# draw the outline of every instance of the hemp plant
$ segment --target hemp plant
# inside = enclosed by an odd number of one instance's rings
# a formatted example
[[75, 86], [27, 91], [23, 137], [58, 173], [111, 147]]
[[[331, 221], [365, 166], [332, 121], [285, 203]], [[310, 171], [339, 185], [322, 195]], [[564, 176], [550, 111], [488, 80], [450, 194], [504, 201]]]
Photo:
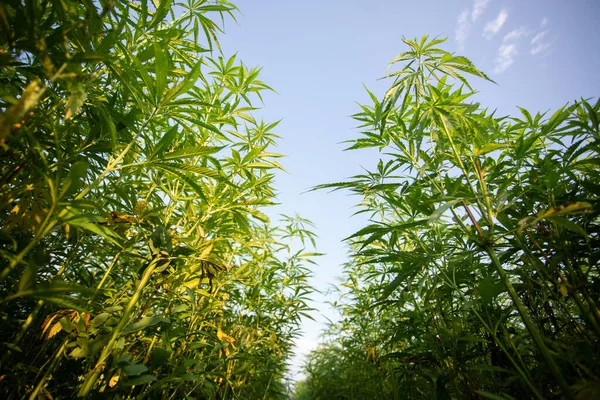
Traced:
[[[467, 59], [438, 48], [445, 40], [425, 37], [419, 40], [402, 40], [409, 48], [390, 63], [402, 67], [386, 76], [392, 83], [382, 100], [369, 92], [372, 102], [352, 117], [360, 123], [360, 137], [350, 141], [349, 150], [377, 148], [384, 154], [376, 167], [345, 182], [321, 185], [319, 189], [349, 190], [362, 198], [358, 212], [368, 214], [372, 223], [348, 237], [353, 255], [345, 270], [346, 277], [338, 307], [342, 310], [341, 320], [329, 327], [330, 339], [308, 359], [307, 380], [300, 387], [317, 398], [360, 398], [355, 391], [368, 392], [368, 383], [359, 388], [341, 378], [340, 388], [326, 389], [325, 369], [340, 377], [363, 373], [363, 382], [373, 382], [375, 398], [475, 398], [506, 399], [592, 398], [600, 393], [600, 319], [599, 234], [598, 168], [600, 103], [581, 99], [550, 114], [534, 114], [520, 107], [520, 115], [500, 117], [471, 100], [474, 92], [466, 76], [490, 80]], [[329, 363], [337, 364], [333, 372], [324, 367]], [[327, 390], [339, 395], [318, 397]]]
[[314, 238], [310, 224], [298, 217], [272, 223], [263, 210], [274, 203], [274, 172], [282, 169], [275, 148], [277, 124], [257, 120], [253, 115], [264, 91], [272, 90], [259, 79], [259, 71], [221, 53], [218, 40], [225, 20], [236, 15], [237, 7], [224, 0], [148, 1], [6, 1], [0, 4], [0, 345], [0, 396], [5, 399], [80, 398], [286, 398], [286, 364], [312, 289], [307, 285], [312, 254], [297, 243]]

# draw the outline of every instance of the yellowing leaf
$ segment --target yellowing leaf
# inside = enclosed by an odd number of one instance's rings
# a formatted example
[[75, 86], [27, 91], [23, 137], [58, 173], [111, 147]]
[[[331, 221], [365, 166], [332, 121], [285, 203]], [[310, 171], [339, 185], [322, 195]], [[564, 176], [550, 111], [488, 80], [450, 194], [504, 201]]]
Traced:
[[235, 339], [224, 332], [223, 332], [221, 328], [219, 327], [217, 331], [217, 337], [223, 342], [230, 344], [235, 348], [235, 346], [234, 344], [236, 340]]
[[194, 278], [196, 279], [192, 279], [184, 283], [184, 286], [190, 289], [196, 289], [200, 283], [200, 279], [198, 278]]
[[486, 144], [480, 148], [474, 148], [473, 153], [475, 155], [481, 155], [486, 154], [493, 151], [504, 148], [508, 146], [507, 144], [497, 143], [489, 143], [487, 144]]
[[206, 248], [204, 248], [200, 256], [200, 259], [203, 260], [207, 260], [213, 248], [213, 242], [211, 241]]
[[57, 322], [52, 325], [52, 327], [47, 331], [46, 335], [46, 339], [50, 339], [62, 330], [62, 324], [61, 326], [60, 322]]
[[144, 211], [146, 207], [147, 203], [145, 200], [138, 200], [134, 208], [134, 214], [137, 216], [141, 216]]
[[75, 88], [71, 90], [71, 93], [67, 102], [65, 114], [65, 120], [72, 118], [79, 110], [84, 103], [87, 97], [87, 94], [82, 84], [78, 84]]
[[28, 112], [38, 104], [40, 98], [45, 91], [45, 87], [40, 86], [39, 82], [34, 80], [35, 81], [30, 82], [23, 92], [19, 100], [9, 107], [0, 117], [0, 138], [4, 138], [10, 134], [13, 125], [18, 123]]
[[109, 387], [114, 388], [117, 384], [119, 380], [119, 375], [115, 375], [110, 379], [109, 383]]
[[568, 289], [566, 285], [565, 284], [561, 284], [560, 286], [559, 284], [559, 290], [563, 296], [567, 296], [568, 294]]

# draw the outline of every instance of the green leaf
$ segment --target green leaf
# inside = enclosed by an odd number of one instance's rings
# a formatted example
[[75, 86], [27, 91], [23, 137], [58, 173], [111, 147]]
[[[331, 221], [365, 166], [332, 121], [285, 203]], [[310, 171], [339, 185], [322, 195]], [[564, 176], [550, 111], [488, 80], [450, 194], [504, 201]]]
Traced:
[[192, 147], [187, 147], [183, 149], [175, 151], [165, 154], [157, 160], [162, 160], [160, 161], [169, 160], [175, 160], [183, 158], [195, 157], [200, 156], [205, 156], [213, 154], [223, 149], [223, 147], [201, 146], [196, 146]]
[[152, 233], [151, 237], [152, 243], [155, 248], [159, 250], [164, 250], [168, 253], [171, 253], [173, 249], [172, 246], [172, 239], [169, 230], [161, 226], [157, 226]]
[[146, 374], [134, 378], [132, 379], [128, 379], [126, 383], [124, 384], [127, 386], [134, 386], [141, 385], [153, 382], [157, 380], [157, 378], [152, 375]]
[[127, 353], [120, 356], [120, 357], [115, 360], [115, 364], [122, 367], [129, 364], [133, 356], [129, 353]]
[[428, 220], [428, 224], [430, 224], [441, 218], [441, 217], [445, 212], [453, 207], [456, 203], [460, 201], [461, 200], [453, 200], [446, 203], [439, 207], [429, 216]]
[[483, 146], [483, 147], [479, 148], [475, 148], [472, 153], [476, 156], [482, 155], [501, 149], [509, 147], [509, 144], [505, 143], [488, 143]]
[[78, 161], [71, 166], [71, 170], [69, 171], [69, 175], [63, 187], [63, 192], [61, 197], [66, 197], [78, 193], [78, 192], [84, 184], [84, 180], [87, 175], [88, 163], [83, 161]]
[[191, 88], [195, 87], [197, 81], [201, 75], [201, 62], [196, 62], [190, 71], [186, 74], [184, 79], [176, 86], [171, 88], [167, 96], [168, 100], [170, 100], [181, 96], [187, 93]]
[[146, 87], [151, 93], [155, 93], [155, 84], [153, 79], [148, 72], [146, 68], [142, 63], [137, 56], [133, 54], [130, 50], [124, 47], [121, 47], [128, 56], [130, 60], [135, 68], [136, 69], [128, 72], [129, 73], [137, 73], [142, 79]]
[[182, 171], [176, 168], [171, 167], [164, 164], [159, 164], [157, 163], [153, 165], [160, 169], [162, 169], [172, 174], [181, 180], [185, 184], [191, 188], [199, 197], [205, 201], [207, 201], [206, 197], [202, 188], [193, 180], [189, 177]]
[[103, 313], [98, 314], [94, 319], [90, 321], [90, 325], [93, 327], [99, 327], [104, 324], [108, 318], [110, 318], [112, 314], [107, 312], [103, 312]]
[[113, 151], [116, 147], [118, 138], [118, 135], [115, 124], [111, 115], [109, 111], [105, 107], [101, 106], [97, 108], [98, 114], [102, 120], [103, 126], [108, 132], [110, 136]]
[[0, 299], [0, 304], [21, 298], [30, 298], [42, 300], [67, 308], [71, 308], [83, 312], [87, 311], [81, 306], [76, 303], [85, 304], [86, 297], [94, 293], [89, 289], [80, 285], [61, 281], [56, 279], [52, 282], [45, 282], [39, 283], [27, 289], [20, 290], [13, 294]]
[[165, 151], [169, 148], [175, 139], [178, 135], [178, 125], [174, 125], [171, 129], [167, 131], [156, 145], [150, 157], [149, 158], [151, 159], [161, 155]]
[[194, 382], [199, 380], [203, 378], [201, 377], [203, 376], [199, 375], [183, 374], [180, 378], [184, 381], [190, 382]]
[[4, 342], [2, 344], [10, 349], [19, 353], [23, 353], [23, 350], [18, 346], [12, 343], [8, 343]]
[[148, 371], [148, 369], [145, 365], [141, 364], [131, 364], [127, 365], [122, 368], [125, 373], [129, 376], [136, 376]]
[[479, 292], [482, 299], [485, 303], [490, 304], [498, 294], [500, 294], [504, 289], [504, 284], [501, 282], [494, 282], [492, 276], [487, 276], [480, 281], [479, 286]]
[[208, 177], [217, 180], [225, 180], [222, 171], [200, 166], [195, 164], [180, 163], [164, 162], [153, 162], [151, 165], [158, 168], [163, 168], [178, 171], [183, 174], [187, 173], [191, 173], [195, 175]]
[[29, 262], [25, 267], [23, 273], [19, 282], [18, 291], [21, 292], [31, 289], [35, 284], [36, 277], [38, 266], [33, 262]]
[[151, 364], [150, 369], [154, 370], [162, 366], [169, 358], [172, 352], [166, 349], [160, 348], [156, 348], [152, 350], [151, 357]]
[[154, 44], [155, 62], [156, 84], [156, 93], [157, 105], [161, 102], [166, 86], [167, 80], [167, 75], [169, 71], [169, 67], [166, 55], [163, 47], [160, 43], [156, 42]]
[[589, 241], [588, 235], [585, 229], [581, 226], [565, 218], [554, 217], [547, 218], [558, 226], [569, 230], [573, 232], [577, 233], [582, 236], [588, 241]]
[[413, 265], [404, 266], [395, 278], [385, 287], [381, 296], [377, 301], [382, 301], [386, 299], [399, 287], [418, 272], [422, 266], [419, 264], [411, 264]]
[[158, 24], [163, 21], [166, 16], [171, 8], [173, 0], [160, 0], [160, 4], [157, 8], [151, 21], [148, 26], [148, 29], [154, 28]]
[[145, 317], [138, 321], [130, 324], [124, 327], [121, 334], [124, 335], [154, 326], [160, 323], [164, 323], [166, 324], [170, 323], [170, 319], [153, 316], [154, 317]]
[[104, 219], [92, 214], [81, 214], [72, 210], [68, 213], [71, 215], [62, 220], [70, 225], [78, 227], [100, 236], [107, 240], [118, 247], [121, 248], [124, 241], [122, 237], [104, 225], [100, 224], [105, 222]]
[[370, 225], [362, 229], [350, 236], [344, 239], [346, 241], [353, 238], [370, 234], [382, 235], [393, 232], [402, 232], [409, 229], [425, 225], [428, 223], [428, 220], [417, 220], [393, 225], [384, 225], [376, 224]]

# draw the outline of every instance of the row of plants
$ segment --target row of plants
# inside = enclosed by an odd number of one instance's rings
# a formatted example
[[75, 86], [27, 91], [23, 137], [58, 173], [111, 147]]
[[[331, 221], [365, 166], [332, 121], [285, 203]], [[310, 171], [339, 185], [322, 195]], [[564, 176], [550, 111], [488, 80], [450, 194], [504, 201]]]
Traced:
[[369, 92], [372, 101], [352, 117], [360, 124], [360, 137], [350, 141], [349, 149], [378, 148], [382, 155], [377, 166], [344, 182], [321, 185], [317, 189], [347, 190], [360, 197], [358, 213], [368, 216], [370, 223], [347, 239], [351, 253], [334, 307], [340, 311], [340, 319], [327, 327], [322, 344], [308, 356], [305, 379], [296, 386], [296, 399], [591, 399], [600, 397], [600, 247], [599, 200], [600, 102], [582, 99], [548, 114], [533, 114], [521, 107], [517, 116], [501, 116], [475, 103], [467, 75], [490, 80], [467, 59], [440, 49], [443, 40], [424, 37], [420, 40], [403, 40], [409, 49], [393, 59], [391, 66], [402, 66], [387, 76], [392, 84], [382, 100]]
[[286, 365], [312, 290], [307, 282], [315, 238], [309, 222], [295, 215], [273, 224], [263, 211], [275, 202], [274, 173], [281, 169], [275, 149], [277, 124], [258, 120], [252, 115], [268, 86], [259, 80], [259, 71], [221, 53], [218, 39], [225, 19], [233, 18], [237, 7], [224, 0], [61, 1], [57, 0], [8, 0], [0, 3], [0, 280], [0, 397], [5, 399], [100, 398], [211, 399], [222, 398], [287, 398]]

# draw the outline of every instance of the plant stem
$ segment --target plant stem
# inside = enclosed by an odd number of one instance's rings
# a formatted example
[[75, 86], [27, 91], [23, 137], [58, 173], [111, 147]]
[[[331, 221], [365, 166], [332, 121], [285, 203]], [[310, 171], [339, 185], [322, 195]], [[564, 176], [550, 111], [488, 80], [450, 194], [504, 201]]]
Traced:
[[106, 365], [106, 361], [110, 355], [116, 343], [121, 332], [129, 321], [129, 318], [140, 296], [156, 266], [159, 259], [155, 258], [150, 264], [143, 275], [135, 291], [125, 309], [122, 318], [113, 330], [109, 341], [103, 350], [93, 369], [88, 374], [78, 394], [79, 397], [86, 397], [90, 392]]
[[542, 336], [537, 329], [529, 316], [528, 312], [517, 293], [495, 252], [491, 245], [487, 244], [483, 246], [492, 261], [492, 263], [498, 272], [528, 331], [542, 355], [555, 378], [556, 378], [559, 385], [565, 398], [570, 400], [574, 399], [574, 394], [561, 373], [559, 368], [546, 345]]
[[38, 394], [43, 387], [50, 373], [54, 370], [62, 356], [68, 342], [66, 338], [63, 343], [59, 349], [55, 354], [50, 365], [30, 395], [29, 400], [34, 400], [39, 398]]

